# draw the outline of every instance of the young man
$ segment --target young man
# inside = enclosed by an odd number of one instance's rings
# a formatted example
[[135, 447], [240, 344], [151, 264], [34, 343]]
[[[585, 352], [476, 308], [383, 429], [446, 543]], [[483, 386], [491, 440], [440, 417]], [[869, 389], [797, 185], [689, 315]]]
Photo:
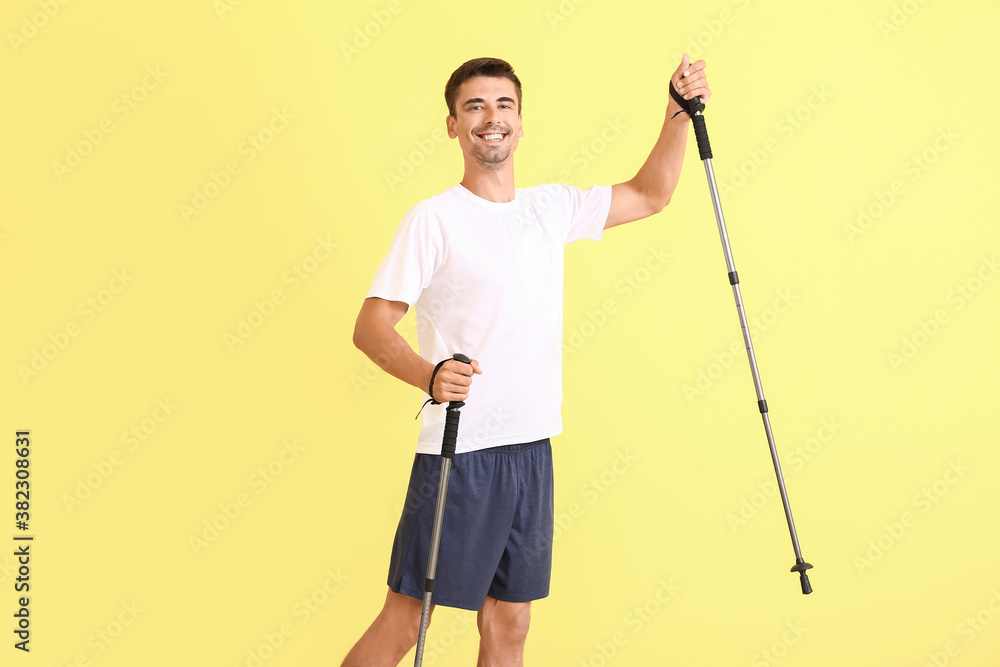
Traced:
[[[603, 230], [655, 214], [668, 204], [679, 179], [691, 119], [671, 95], [659, 139], [635, 177], [627, 182], [584, 190], [559, 184], [515, 189], [513, 154], [522, 135], [521, 85], [509, 63], [484, 57], [467, 62], [453, 73], [445, 89], [448, 135], [459, 142], [465, 162], [462, 183], [416, 205], [406, 214], [374, 279], [356, 322], [354, 344], [388, 373], [424, 391], [438, 402], [465, 400], [450, 479], [433, 601], [438, 604], [478, 611], [479, 667], [522, 665], [531, 601], [548, 595], [553, 524], [553, 508], [550, 437], [560, 433], [563, 288], [563, 247], [582, 238], [600, 240]], [[394, 541], [384, 608], [343, 662], [344, 667], [396, 665], [416, 643], [439, 472], [444, 405], [428, 405], [422, 413], [422, 427], [404, 509]], [[670, 81], [683, 99], [710, 98], [703, 62], [690, 63], [686, 54]], [[417, 313], [419, 356], [396, 331], [395, 326], [412, 305]], [[473, 359], [470, 365], [449, 359], [460, 351]]]

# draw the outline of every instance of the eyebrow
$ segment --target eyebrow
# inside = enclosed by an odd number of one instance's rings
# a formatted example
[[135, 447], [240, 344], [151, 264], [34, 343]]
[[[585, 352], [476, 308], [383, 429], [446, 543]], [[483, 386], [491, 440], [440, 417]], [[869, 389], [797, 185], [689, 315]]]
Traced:
[[[485, 103], [486, 100], [482, 98], [472, 98], [463, 103], [463, 107], [467, 106], [474, 103]], [[517, 103], [514, 99], [505, 96], [503, 97], [497, 98], [497, 102], [502, 102]]]

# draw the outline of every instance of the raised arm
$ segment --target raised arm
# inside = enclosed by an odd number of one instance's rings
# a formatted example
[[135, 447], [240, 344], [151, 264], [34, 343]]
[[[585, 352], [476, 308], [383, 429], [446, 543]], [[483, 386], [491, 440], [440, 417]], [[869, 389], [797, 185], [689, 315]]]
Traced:
[[[669, 203], [679, 180], [689, 129], [690, 118], [680, 107], [671, 97], [667, 106], [664, 123], [658, 139], [646, 161], [632, 179], [612, 186], [612, 202], [605, 229], [644, 218], [659, 212]], [[711, 96], [704, 70], [706, 63], [701, 60], [691, 64], [686, 53], [680, 65], [671, 77], [674, 87], [683, 98], [689, 100], [698, 95], [704, 103]]]
[[[365, 300], [357, 318], [353, 338], [354, 344], [382, 369], [397, 378], [426, 392], [428, 388], [434, 365], [420, 357], [394, 328], [409, 309], [406, 303], [371, 297]], [[473, 359], [472, 366], [452, 360], [443, 365], [434, 382], [434, 397], [438, 402], [467, 400], [473, 372], [481, 373], [478, 363]]]

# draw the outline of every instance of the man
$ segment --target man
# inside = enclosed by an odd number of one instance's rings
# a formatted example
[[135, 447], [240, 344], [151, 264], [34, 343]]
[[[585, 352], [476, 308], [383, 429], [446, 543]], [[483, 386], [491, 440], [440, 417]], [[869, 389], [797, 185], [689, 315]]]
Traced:
[[[357, 318], [354, 344], [388, 373], [424, 391], [437, 402], [466, 401], [450, 480], [433, 602], [478, 611], [479, 667], [522, 665], [531, 601], [548, 595], [553, 521], [550, 437], [560, 433], [563, 257], [564, 244], [583, 238], [600, 239], [605, 229], [653, 215], [667, 206], [679, 179], [691, 119], [672, 94], [659, 138], [636, 176], [627, 182], [584, 190], [558, 184], [515, 189], [513, 154], [522, 135], [521, 86], [509, 63], [485, 57], [465, 63], [453, 73], [445, 89], [448, 135], [459, 142], [465, 163], [462, 183], [411, 208], [400, 225]], [[396, 665], [416, 643], [440, 461], [444, 406], [426, 406], [407, 497], [392, 551], [387, 595], [382, 611], [345, 659], [343, 667]], [[685, 54], [670, 83], [684, 100], [710, 98], [703, 60], [691, 64]], [[417, 310], [419, 356], [394, 329], [411, 305]], [[459, 351], [473, 358], [470, 365], [450, 359]]]

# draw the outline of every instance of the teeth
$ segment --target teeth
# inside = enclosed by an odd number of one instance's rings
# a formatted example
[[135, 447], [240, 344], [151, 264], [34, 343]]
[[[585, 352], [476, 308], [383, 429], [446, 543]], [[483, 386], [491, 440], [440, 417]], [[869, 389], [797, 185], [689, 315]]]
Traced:
[[503, 134], [489, 134], [487, 135], [482, 135], [485, 140], [492, 141], [498, 141], [503, 138]]

